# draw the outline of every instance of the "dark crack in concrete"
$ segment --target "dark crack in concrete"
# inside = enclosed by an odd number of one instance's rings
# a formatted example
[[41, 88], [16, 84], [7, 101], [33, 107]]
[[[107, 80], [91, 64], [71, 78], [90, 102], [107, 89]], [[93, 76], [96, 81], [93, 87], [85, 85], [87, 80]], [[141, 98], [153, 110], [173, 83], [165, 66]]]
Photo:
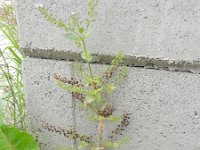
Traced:
[[[200, 74], [200, 62], [199, 60], [195, 61], [179, 60], [170, 60], [158, 58], [151, 58], [143, 56], [130, 56], [126, 55], [124, 60], [124, 64], [130, 67], [141, 67], [149, 69], [164, 70], [171, 71], [184, 72], [195, 73]], [[68, 51], [58, 51], [53, 49], [49, 50], [44, 49], [40, 49], [22, 48], [23, 51], [25, 55], [29, 57], [46, 59], [61, 60], [69, 61], [84, 62], [81, 57], [80, 53]], [[102, 54], [98, 53], [100, 54], [93, 54], [93, 56], [92, 63], [101, 64], [110, 64], [112, 60], [115, 56], [114, 55], [110, 55]]]

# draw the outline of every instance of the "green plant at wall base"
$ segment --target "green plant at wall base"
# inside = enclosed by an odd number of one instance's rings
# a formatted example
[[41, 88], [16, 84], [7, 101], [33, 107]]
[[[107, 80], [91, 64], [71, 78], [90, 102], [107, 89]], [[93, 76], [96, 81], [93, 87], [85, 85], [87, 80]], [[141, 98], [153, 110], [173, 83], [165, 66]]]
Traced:
[[0, 103], [0, 150], [40, 150], [39, 145], [31, 135], [24, 131], [22, 131], [16, 128], [8, 126], [3, 124], [2, 106]]
[[39, 145], [31, 135], [24, 131], [22, 131], [16, 128], [7, 126], [5, 125], [0, 125], [0, 150], [40, 150]]
[[24, 97], [23, 86], [21, 68], [21, 64], [23, 60], [25, 57], [21, 52], [19, 46], [17, 31], [16, 22], [13, 6], [11, 5], [2, 4], [0, 8], [0, 31], [5, 37], [5, 38], [9, 43], [4, 48], [0, 49], [0, 92], [1, 96], [0, 99], [2, 102], [3, 106], [2, 106], [4, 118], [3, 122], [8, 125], [9, 125], [25, 130], [25, 99]]
[[0, 51], [0, 57], [1, 61], [0, 68], [0, 80], [2, 81], [0, 85], [1, 90], [3, 94], [2, 100], [4, 101], [3, 104], [5, 119], [4, 122], [9, 125], [23, 129], [25, 129], [25, 99], [24, 97], [23, 86], [21, 68], [21, 64], [24, 58], [24, 57], [20, 50], [19, 49], [19, 45], [16, 37], [15, 36], [16, 27], [15, 26], [2, 23], [0, 26], [0, 29], [6, 37], [11, 43], [2, 50], [1, 48]]
[[[82, 50], [81, 55], [82, 59], [87, 63], [87, 70], [84, 70], [80, 64], [79, 71], [81, 80], [76, 80], [74, 76], [71, 79], [55, 74], [54, 77], [58, 86], [62, 89], [70, 92], [75, 99], [81, 104], [83, 109], [90, 111], [89, 121], [97, 124], [97, 138], [89, 135], [79, 134], [76, 130], [72, 129], [64, 129], [46, 124], [45, 123], [44, 128], [48, 129], [49, 131], [61, 134], [78, 142], [78, 145], [74, 147], [69, 147], [65, 150], [79, 150], [83, 149], [98, 150], [102, 150], [115, 148], [119, 148], [123, 144], [127, 144], [127, 139], [118, 140], [118, 136], [122, 135], [122, 133], [126, 128], [129, 124], [130, 114], [127, 112], [119, 116], [114, 115], [115, 108], [112, 104], [111, 99], [109, 99], [111, 93], [116, 90], [116, 89], [127, 75], [126, 67], [122, 64], [124, 57], [122, 53], [119, 53], [112, 62], [110, 66], [106, 68], [104, 72], [100, 74], [95, 74], [91, 65], [92, 57], [92, 53], [88, 51], [86, 44], [86, 39], [91, 35], [93, 26], [95, 19], [97, 13], [96, 8], [99, 2], [98, 0], [90, 0], [88, 3], [88, 16], [85, 20], [80, 20], [79, 14], [72, 14], [67, 24], [56, 18], [53, 15], [49, 13], [48, 9], [41, 7], [38, 8], [41, 14], [50, 22], [54, 24], [58, 27], [63, 28], [66, 32], [64, 35], [66, 38], [72, 41]], [[105, 131], [105, 126], [111, 123], [118, 124], [116, 128], [111, 131], [110, 135], [106, 138], [102, 135]]]
[[19, 44], [17, 38], [17, 34], [16, 21], [14, 16], [13, 11], [12, 5], [3, 5], [3, 7], [0, 7], [0, 30], [9, 42], [9, 44], [4, 48], [0, 50], [0, 150], [40, 150], [39, 145], [31, 135], [24, 131], [25, 129], [25, 100], [24, 98], [23, 87], [21, 69], [21, 64], [24, 58], [24, 57], [19, 48]]

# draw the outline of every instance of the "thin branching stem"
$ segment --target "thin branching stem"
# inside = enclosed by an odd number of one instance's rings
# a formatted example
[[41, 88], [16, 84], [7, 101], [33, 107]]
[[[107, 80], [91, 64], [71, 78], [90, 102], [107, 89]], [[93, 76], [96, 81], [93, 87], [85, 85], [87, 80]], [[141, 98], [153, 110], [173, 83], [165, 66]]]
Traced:
[[16, 108], [17, 100], [14, 89], [13, 90], [13, 86], [12, 79], [10, 79], [10, 72], [8, 64], [2, 52], [1, 53], [0, 52], [1, 56], [3, 59], [5, 66], [6, 70], [7, 68], [7, 74], [6, 72], [1, 65], [0, 68], [4, 75], [5, 76], [10, 88], [11, 92], [13, 96], [13, 104], [12, 102], [13, 106], [13, 114], [14, 126], [15, 128], [17, 120], [16, 117], [17, 119], [16, 114]]

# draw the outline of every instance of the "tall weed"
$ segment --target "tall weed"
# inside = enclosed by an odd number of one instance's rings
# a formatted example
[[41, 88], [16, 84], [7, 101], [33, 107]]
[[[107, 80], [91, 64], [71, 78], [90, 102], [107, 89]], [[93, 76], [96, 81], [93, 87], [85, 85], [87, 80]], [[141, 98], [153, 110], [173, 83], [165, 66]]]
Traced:
[[24, 95], [22, 78], [21, 65], [22, 62], [25, 57], [20, 50], [18, 39], [16, 23], [13, 10], [12, 5], [3, 5], [0, 10], [0, 31], [5, 37], [9, 42], [9, 44], [4, 47], [0, 49], [0, 88], [1, 98], [0, 98], [2, 105], [3, 122], [8, 125], [11, 125], [18, 128], [25, 129], [25, 100]]

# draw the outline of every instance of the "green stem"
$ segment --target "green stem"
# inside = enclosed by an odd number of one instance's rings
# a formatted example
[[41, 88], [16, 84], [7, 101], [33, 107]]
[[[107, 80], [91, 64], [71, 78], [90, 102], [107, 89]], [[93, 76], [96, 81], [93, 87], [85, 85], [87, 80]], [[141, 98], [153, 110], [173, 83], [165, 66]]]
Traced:
[[[87, 59], [88, 56], [87, 50], [84, 38], [82, 41], [83, 47], [84, 52], [86, 56]], [[90, 72], [90, 76], [93, 80], [93, 74], [90, 63], [91, 62], [87, 61], [88, 68]]]
[[[88, 55], [87, 48], [86, 47], [85, 40], [83, 39], [82, 41], [84, 53], [85, 53], [87, 59]], [[88, 67], [90, 74], [91, 79], [93, 79], [93, 74], [91, 66], [89, 61], [87, 60], [86, 59]], [[98, 107], [95, 101], [94, 104], [95, 106], [96, 110], [95, 108], [95, 113], [98, 114]], [[95, 85], [93, 82], [93, 87], [95, 90]]]
[[16, 95], [15, 97], [15, 93], [13, 87], [14, 86], [12, 82], [12, 80], [10, 80], [10, 76], [9, 78], [10, 72], [9, 67], [7, 62], [3, 54], [3, 52], [0, 52], [1, 55], [3, 59], [5, 66], [6, 70], [7, 68], [7, 74], [1, 65], [0, 68], [1, 70], [5, 76], [10, 88], [11, 92], [13, 96], [13, 112], [14, 126], [15, 127], [17, 122], [16, 111], [16, 105], [18, 105]]
[[[83, 38], [78, 34], [72, 30], [69, 30], [72, 32], [76, 35], [81, 39], [82, 39], [83, 49], [87, 59], [88, 55], [88, 54], [85, 42], [84, 38]], [[88, 68], [90, 72], [90, 76], [93, 80], [93, 74], [90, 63], [91, 62], [87, 61]]]

